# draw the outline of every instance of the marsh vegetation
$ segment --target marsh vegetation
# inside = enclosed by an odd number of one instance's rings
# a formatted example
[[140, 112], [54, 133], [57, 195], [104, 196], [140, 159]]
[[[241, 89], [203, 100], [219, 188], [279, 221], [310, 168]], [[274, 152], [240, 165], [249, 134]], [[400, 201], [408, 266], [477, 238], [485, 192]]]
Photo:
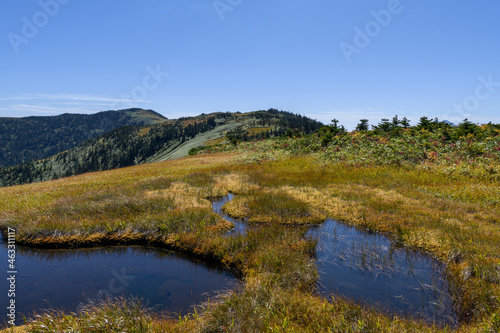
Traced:
[[[16, 227], [18, 244], [34, 247], [88, 247], [98, 245], [134, 244], [155, 246], [177, 251], [237, 271], [244, 280], [244, 287], [202, 305], [198, 312], [181, 318], [158, 318], [149, 312], [133, 312], [141, 325], [127, 330], [141, 332], [269, 332], [273, 331], [302, 332], [449, 332], [453, 328], [430, 324], [418, 319], [388, 314], [381, 309], [341, 297], [325, 297], [315, 293], [318, 277], [318, 263], [315, 259], [317, 240], [305, 236], [312, 224], [318, 224], [328, 217], [374, 232], [384, 233], [396, 243], [426, 252], [443, 264], [460, 326], [453, 329], [462, 332], [495, 332], [500, 330], [500, 205], [500, 138], [496, 126], [484, 127], [455, 138], [451, 131], [447, 140], [442, 127], [417, 129], [398, 126], [396, 130], [324, 134], [213, 146], [197, 155], [184, 159], [83, 175], [49, 182], [4, 188], [0, 193], [1, 223], [3, 227]], [[104, 305], [97, 304], [80, 313], [51, 315], [52, 328], [44, 331], [41, 325], [48, 326], [43, 317], [26, 328], [33, 332], [53, 332], [69, 326], [82, 327], [103, 314], [120, 317], [136, 305], [121, 302]], [[227, 232], [233, 226], [213, 212], [209, 199], [223, 196], [234, 193], [236, 198], [224, 207], [226, 213], [260, 226], [228, 237]], [[114, 321], [110, 318], [100, 322], [105, 332]]]

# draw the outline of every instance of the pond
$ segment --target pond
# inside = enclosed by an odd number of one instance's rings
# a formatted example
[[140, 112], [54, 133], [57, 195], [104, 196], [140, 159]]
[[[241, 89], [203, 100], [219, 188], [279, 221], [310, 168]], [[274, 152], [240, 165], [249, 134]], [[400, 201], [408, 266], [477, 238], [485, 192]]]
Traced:
[[405, 316], [411, 316], [441, 325], [457, 326], [458, 321], [446, 277], [445, 265], [429, 255], [401, 246], [391, 239], [383, 235], [358, 229], [332, 220], [327, 220], [320, 226], [311, 228], [306, 236], [318, 239], [316, 254], [319, 273], [318, 291], [324, 295], [341, 295], [350, 299], [376, 306], [384, 311]]
[[[192, 259], [186, 256], [152, 248], [134, 247], [119, 247], [72, 250], [38, 250], [20, 247], [17, 252], [16, 261], [17, 270], [16, 295], [17, 325], [22, 323], [22, 315], [29, 315], [40, 309], [61, 309], [67, 311], [76, 311], [80, 304], [103, 299], [107, 296], [139, 297], [144, 299], [148, 307], [154, 307], [156, 311], [166, 311], [178, 314], [187, 314], [195, 304], [199, 304], [217, 295], [217, 291], [231, 289], [238, 283], [238, 279], [228, 272]], [[2, 241], [0, 262], [7, 268], [7, 252]], [[3, 294], [8, 290], [7, 280], [3, 278], [0, 285]], [[2, 296], [0, 305], [5, 313], [8, 299]], [[1, 318], [7, 318], [5, 314]]]
[[[330, 297], [331, 295], [340, 296], [373, 306], [390, 313], [419, 318], [443, 326], [457, 327], [458, 323], [457, 314], [454, 308], [447, 281], [445, 265], [431, 256], [400, 245], [388, 237], [381, 234], [363, 230], [329, 219], [320, 225], [311, 227], [305, 237], [318, 239], [315, 255], [319, 271], [318, 293]], [[234, 198], [233, 194], [229, 195], [213, 202], [214, 211], [237, 227], [229, 234], [245, 234], [250, 225], [224, 214], [222, 206]]]
[[[158, 249], [139, 247], [113, 247], [105, 248], [70, 250], [38, 250], [19, 247], [16, 258], [17, 270], [16, 301], [18, 314], [30, 315], [33, 311], [46, 308], [76, 311], [80, 304], [110, 296], [142, 297], [150, 308], [154, 306], [156, 310], [184, 314], [189, 312], [194, 304], [199, 304], [223, 290], [231, 289], [238, 283], [238, 279], [228, 272], [192, 259], [186, 256]], [[369, 232], [328, 219], [322, 225], [311, 227], [305, 236], [317, 239], [316, 258], [319, 272], [318, 293], [327, 296], [341, 296], [374, 306], [390, 313], [416, 317], [441, 325], [457, 326], [457, 317], [448, 288], [445, 271], [445, 265], [429, 255], [401, 246], [386, 236]], [[224, 213], [222, 207], [235, 197], [231, 194], [212, 202], [213, 211], [236, 226], [227, 235], [245, 234], [249, 227], [245, 222], [234, 219]], [[2, 240], [0, 260], [7, 268], [7, 251]], [[8, 290], [7, 279], [1, 279], [0, 290]], [[6, 310], [8, 300], [2, 296], [0, 306]]]

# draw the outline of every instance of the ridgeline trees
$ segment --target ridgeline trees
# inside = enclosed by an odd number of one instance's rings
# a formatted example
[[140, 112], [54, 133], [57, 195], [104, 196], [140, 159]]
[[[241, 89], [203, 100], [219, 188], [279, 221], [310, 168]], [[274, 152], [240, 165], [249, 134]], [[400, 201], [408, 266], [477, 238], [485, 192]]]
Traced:
[[236, 113], [216, 113], [167, 121], [162, 123], [144, 126], [123, 126], [86, 141], [71, 149], [59, 153], [43, 160], [31, 160], [15, 166], [0, 168], [0, 186], [7, 186], [54, 179], [90, 172], [107, 170], [135, 165], [148, 162], [156, 156], [171, 151], [201, 133], [207, 132], [228, 121], [238, 122], [245, 120], [248, 126], [267, 130], [250, 132], [242, 128], [227, 132], [227, 138], [234, 142], [244, 141], [285, 135], [288, 129], [297, 134], [309, 134], [320, 128], [322, 124], [307, 117], [273, 109], [265, 111], [257, 111], [246, 114]]
[[152, 110], [132, 109], [117, 111], [107, 111], [89, 115], [81, 114], [65, 114], [57, 116], [43, 116], [19, 118], [0, 118], [0, 166], [11, 166], [37, 159], [45, 158], [75, 147], [89, 139], [103, 134], [117, 128], [128, 125], [144, 125], [157, 123], [167, 119]]

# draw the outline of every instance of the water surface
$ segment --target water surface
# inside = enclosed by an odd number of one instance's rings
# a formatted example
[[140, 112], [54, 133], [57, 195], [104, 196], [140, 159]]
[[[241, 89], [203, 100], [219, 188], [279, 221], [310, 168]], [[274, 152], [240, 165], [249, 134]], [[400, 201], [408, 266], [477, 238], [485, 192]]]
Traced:
[[[26, 248], [18, 248], [16, 260], [17, 277], [16, 292], [17, 317], [21, 319], [21, 315], [30, 315], [33, 311], [49, 308], [76, 311], [80, 304], [102, 299], [108, 296], [142, 297], [149, 307], [153, 307], [158, 311], [166, 311], [183, 314], [188, 313], [194, 304], [199, 304], [216, 295], [217, 291], [221, 291], [234, 287], [238, 280], [230, 273], [178, 254], [151, 248], [131, 247], [112, 247], [110, 248], [67, 250], [37, 250]], [[0, 282], [2, 313], [5, 313], [8, 300], [3, 295], [9, 289], [5, 278]], [[7, 250], [2, 242], [0, 262], [7, 269]], [[6, 316], [2, 315], [2, 322]]]
[[[232, 288], [238, 280], [229, 273], [185, 256], [162, 250], [137, 247], [114, 247], [112, 248], [76, 250], [38, 250], [23, 248], [18, 249], [16, 261], [18, 274], [16, 300], [18, 313], [29, 314], [34, 310], [49, 308], [76, 311], [79, 304], [112, 296], [143, 297], [150, 306], [156, 309], [185, 314], [191, 310], [193, 305], [202, 303], [209, 297], [214, 297], [218, 291]], [[441, 325], [457, 326], [457, 317], [448, 288], [444, 264], [428, 255], [399, 245], [384, 235], [369, 232], [328, 219], [323, 224], [311, 228], [305, 236], [317, 239], [316, 257], [319, 271], [318, 292], [326, 296], [338, 295], [377, 307], [390, 313], [420, 318]], [[235, 197], [231, 194], [212, 202], [213, 211], [236, 226], [227, 235], [246, 235], [249, 225], [229, 216], [222, 211], [223, 206]], [[3, 242], [0, 260], [7, 268], [7, 252]], [[1, 280], [0, 290], [8, 291], [6, 278]], [[0, 306], [5, 310], [7, 303], [2, 296]]]
[[319, 226], [312, 228], [306, 236], [318, 239], [316, 254], [319, 272], [319, 292], [325, 295], [340, 295], [359, 302], [375, 305], [385, 311], [404, 316], [411, 316], [441, 325], [457, 326], [457, 316], [453, 306], [445, 271], [445, 265], [429, 255], [401, 246], [391, 239], [383, 235], [358, 229], [329, 219]]
[[247, 223], [234, 218], [226, 214], [223, 210], [223, 206], [227, 203], [234, 199], [234, 195], [230, 193], [229, 194], [221, 198], [214, 199], [212, 202], [212, 207], [214, 212], [224, 219], [234, 224], [234, 228], [229, 231], [226, 235], [236, 235], [238, 234], [245, 235], [249, 227]]
[[[454, 327], [458, 325], [458, 321], [449, 290], [444, 264], [431, 256], [398, 244], [384, 235], [363, 230], [329, 219], [320, 225], [312, 227], [307, 233], [306, 237], [317, 239], [316, 256], [319, 274], [318, 293], [327, 296], [337, 295], [348, 298], [364, 304], [375, 306], [389, 313], [419, 318], [442, 326], [447, 325]], [[230, 217], [222, 211], [222, 206], [233, 199], [233, 194], [227, 196], [213, 202], [214, 211], [227, 220], [235, 224], [235, 228], [229, 234], [245, 234], [250, 225]]]

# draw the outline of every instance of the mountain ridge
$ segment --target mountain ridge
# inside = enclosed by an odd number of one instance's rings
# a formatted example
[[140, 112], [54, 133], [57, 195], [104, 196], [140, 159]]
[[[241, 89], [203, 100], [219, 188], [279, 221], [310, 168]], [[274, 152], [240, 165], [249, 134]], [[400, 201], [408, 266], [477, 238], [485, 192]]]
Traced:
[[127, 109], [123, 110], [104, 111], [93, 114], [72, 114], [66, 113], [55, 116], [33, 116], [17, 118], [13, 117], [0, 117], [0, 166], [12, 166], [35, 159], [42, 159], [75, 147], [89, 139], [103, 134], [111, 130], [128, 125], [145, 125], [163, 122], [167, 119], [155, 111], [140, 109]]
[[73, 148], [43, 159], [29, 161], [15, 166], [0, 168], [0, 186], [8, 186], [54, 179], [76, 175], [88, 172], [101, 171], [130, 166], [137, 164], [157, 162], [187, 156], [190, 150], [201, 146], [213, 141], [236, 140], [246, 140], [254, 138], [280, 136], [291, 130], [296, 132], [311, 133], [321, 127], [321, 123], [306, 117], [274, 109], [242, 113], [217, 112], [209, 114], [202, 114], [198, 116], [166, 120], [160, 123], [140, 126], [126, 125], [107, 132], [99, 136], [90, 139]]

